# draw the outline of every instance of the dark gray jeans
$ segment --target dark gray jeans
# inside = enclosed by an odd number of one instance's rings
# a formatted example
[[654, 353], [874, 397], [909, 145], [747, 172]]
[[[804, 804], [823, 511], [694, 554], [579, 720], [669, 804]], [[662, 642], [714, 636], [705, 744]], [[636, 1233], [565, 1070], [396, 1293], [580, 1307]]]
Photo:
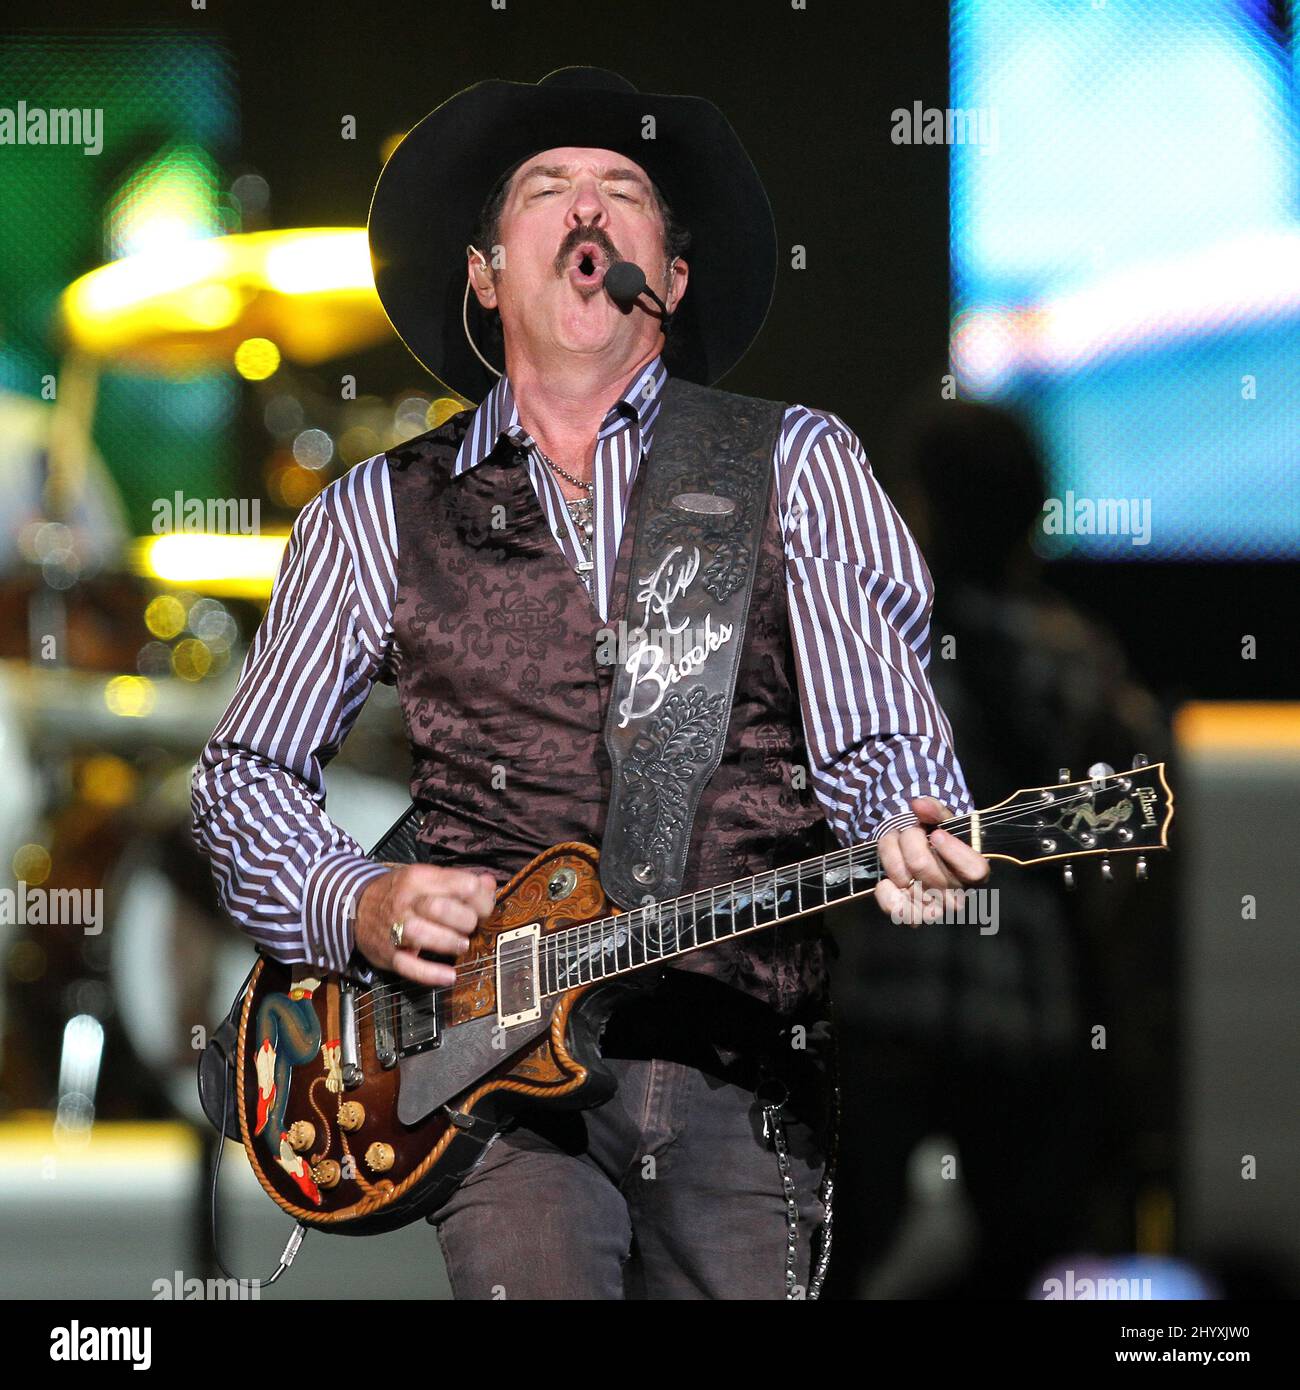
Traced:
[[700, 976], [669, 970], [660, 988], [620, 1006], [609, 1024], [602, 1050], [619, 1083], [613, 1098], [587, 1111], [530, 1115], [497, 1141], [434, 1220], [456, 1299], [783, 1299], [787, 1293], [788, 1218], [776, 1152], [763, 1135], [760, 1095], [788, 1094], [783, 1113], [798, 1212], [796, 1298], [807, 1290], [815, 1233], [824, 1216], [819, 1189], [825, 1166], [829, 1111], [825, 1069], [829, 1026], [816, 1018], [794, 1031], [738, 992]]

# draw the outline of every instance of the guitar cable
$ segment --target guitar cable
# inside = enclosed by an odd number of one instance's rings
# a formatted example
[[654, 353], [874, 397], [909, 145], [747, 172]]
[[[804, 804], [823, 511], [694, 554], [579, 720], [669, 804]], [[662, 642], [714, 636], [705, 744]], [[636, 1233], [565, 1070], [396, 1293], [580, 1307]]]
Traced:
[[[227, 1062], [223, 1092], [222, 1120], [218, 1144], [213, 1169], [210, 1193], [210, 1225], [212, 1236], [212, 1251], [215, 1262], [225, 1276], [239, 1283], [250, 1282], [240, 1280], [227, 1268], [220, 1255], [218, 1239], [218, 1180], [226, 1139], [231, 1068]], [[260, 1289], [274, 1284], [291, 1266], [309, 1229], [304, 1222], [296, 1222], [274, 1273], [268, 1279], [251, 1281]]]

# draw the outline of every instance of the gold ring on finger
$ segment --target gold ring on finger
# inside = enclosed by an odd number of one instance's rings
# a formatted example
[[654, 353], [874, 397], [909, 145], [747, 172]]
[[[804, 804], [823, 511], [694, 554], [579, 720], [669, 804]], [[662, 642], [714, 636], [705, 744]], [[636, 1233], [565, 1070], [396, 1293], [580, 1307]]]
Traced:
[[403, 921], [395, 921], [390, 924], [390, 939], [394, 948], [398, 949], [402, 948], [405, 925]]

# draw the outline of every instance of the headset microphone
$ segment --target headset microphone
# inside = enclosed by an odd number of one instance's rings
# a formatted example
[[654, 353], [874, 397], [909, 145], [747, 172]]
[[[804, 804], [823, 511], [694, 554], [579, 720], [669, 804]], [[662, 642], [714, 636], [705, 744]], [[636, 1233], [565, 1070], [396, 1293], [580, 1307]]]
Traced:
[[649, 287], [643, 270], [637, 263], [627, 260], [619, 260], [608, 267], [603, 278], [604, 287], [612, 299], [622, 308], [629, 308], [642, 293], [647, 293], [663, 311], [662, 325], [666, 332], [672, 316], [665, 303], [655, 291]]

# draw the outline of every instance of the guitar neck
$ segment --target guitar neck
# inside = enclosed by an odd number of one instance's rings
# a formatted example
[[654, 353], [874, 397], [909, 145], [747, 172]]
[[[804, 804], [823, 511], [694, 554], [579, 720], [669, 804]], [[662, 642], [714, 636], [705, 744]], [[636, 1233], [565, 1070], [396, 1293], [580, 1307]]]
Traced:
[[[707, 889], [667, 899], [553, 933], [542, 942], [539, 962], [543, 991], [549, 995], [628, 973], [867, 895], [882, 876], [876, 844], [863, 843]], [[969, 842], [972, 817], [956, 817], [944, 823], [945, 830]]]
[[[855, 845], [708, 889], [657, 902], [551, 934], [543, 940], [539, 954], [543, 992], [550, 994], [620, 975], [867, 895], [883, 875], [875, 842]], [[949, 818], [941, 828], [987, 857], [1023, 866], [1061, 859], [1068, 864], [1075, 857], [1102, 856], [1102, 878], [1111, 876], [1107, 857], [1165, 849], [1174, 801], [1161, 764], [1149, 764], [1140, 754], [1131, 770], [1120, 774], [1099, 763], [1088, 779], [1021, 790], [991, 808]], [[1146, 877], [1145, 858], [1137, 858], [1137, 878]]]

